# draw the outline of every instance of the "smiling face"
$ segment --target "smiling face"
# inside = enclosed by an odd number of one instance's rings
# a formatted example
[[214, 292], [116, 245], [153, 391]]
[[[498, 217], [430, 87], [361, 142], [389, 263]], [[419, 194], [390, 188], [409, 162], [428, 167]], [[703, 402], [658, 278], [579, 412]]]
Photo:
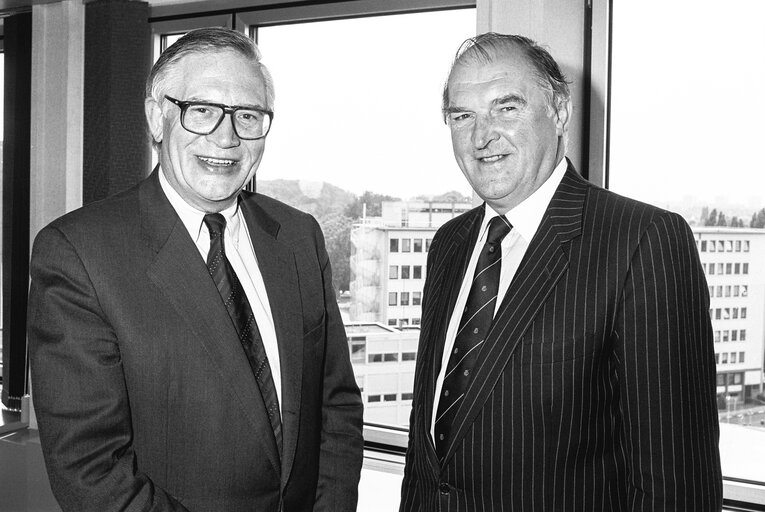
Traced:
[[558, 162], [564, 157], [565, 145], [563, 137], [567, 128], [569, 105], [566, 101], [553, 109], [551, 91], [543, 87], [536, 71], [517, 49], [508, 49], [488, 63], [470, 57], [455, 65], [449, 78], [448, 89], [447, 121], [451, 129], [453, 149], [458, 165], [476, 193], [499, 213], [504, 214], [527, 198], [549, 178]]
[[[161, 140], [159, 159], [162, 171], [170, 184], [187, 203], [204, 212], [218, 212], [233, 204], [238, 194], [255, 173], [263, 155], [265, 138], [254, 140], [240, 140], [235, 133], [230, 115], [226, 115], [216, 130], [208, 135], [193, 134], [182, 127], [180, 108], [166, 99], [159, 103], [150, 97], [146, 102], [146, 113], [150, 128], [155, 140]], [[264, 80], [257, 63], [233, 51], [219, 51], [211, 53], [187, 55], [181, 58], [170, 71], [169, 87], [163, 93], [183, 101], [193, 100], [237, 106], [247, 106], [268, 109]]]

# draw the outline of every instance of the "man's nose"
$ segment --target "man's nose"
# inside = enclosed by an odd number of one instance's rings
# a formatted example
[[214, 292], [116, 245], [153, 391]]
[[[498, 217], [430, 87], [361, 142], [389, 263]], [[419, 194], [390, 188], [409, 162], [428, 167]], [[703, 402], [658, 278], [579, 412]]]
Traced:
[[493, 141], [497, 140], [499, 136], [496, 128], [496, 122], [490, 114], [477, 114], [472, 135], [472, 142], [475, 149], [481, 149], [485, 148]]
[[234, 126], [233, 114], [225, 113], [223, 119], [218, 127], [210, 134], [206, 136], [221, 148], [234, 147], [240, 146], [241, 140], [237, 135]]

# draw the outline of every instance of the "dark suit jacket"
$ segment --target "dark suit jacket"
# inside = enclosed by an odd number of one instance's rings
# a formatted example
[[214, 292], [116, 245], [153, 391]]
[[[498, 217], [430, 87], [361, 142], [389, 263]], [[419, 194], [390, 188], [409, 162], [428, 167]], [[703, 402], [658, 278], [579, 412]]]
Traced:
[[579, 177], [570, 165], [496, 314], [457, 417], [444, 461], [438, 462], [430, 432], [435, 387], [447, 326], [484, 211], [481, 206], [445, 224], [435, 235], [429, 252], [408, 450], [402, 492], [401, 511], [445, 511], [697, 511], [720, 510], [722, 497], [715, 391], [715, 368], [707, 288], [690, 228], [679, 216], [598, 188]]
[[167, 510], [215, 511], [354, 511], [362, 457], [362, 405], [350, 362], [345, 334], [331, 285], [331, 271], [320, 228], [312, 217], [265, 196], [243, 193], [241, 203], [270, 300], [281, 360], [283, 427], [283, 457], [281, 461], [258, 387], [233, 325], [198, 250], [161, 189], [156, 171], [145, 181], [123, 193], [65, 215], [40, 231], [32, 254], [29, 308], [29, 340], [34, 398], [42, 446], [54, 494], [66, 511]]

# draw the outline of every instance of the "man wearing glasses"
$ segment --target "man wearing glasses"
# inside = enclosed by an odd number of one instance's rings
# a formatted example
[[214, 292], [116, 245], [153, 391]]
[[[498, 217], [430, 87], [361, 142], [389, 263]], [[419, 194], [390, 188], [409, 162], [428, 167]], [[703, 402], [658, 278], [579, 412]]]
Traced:
[[244, 35], [227, 29], [211, 28], [190, 32], [165, 51], [154, 66], [147, 81], [146, 116], [160, 164], [148, 178], [128, 191], [68, 214], [42, 230], [35, 242], [32, 258], [29, 333], [32, 374], [41, 441], [53, 491], [64, 511], [198, 511], [355, 511], [362, 454], [362, 404], [349, 359], [346, 337], [331, 285], [331, 271], [321, 232], [314, 218], [267, 197], [241, 191], [256, 173], [273, 118], [273, 84], [254, 44]]

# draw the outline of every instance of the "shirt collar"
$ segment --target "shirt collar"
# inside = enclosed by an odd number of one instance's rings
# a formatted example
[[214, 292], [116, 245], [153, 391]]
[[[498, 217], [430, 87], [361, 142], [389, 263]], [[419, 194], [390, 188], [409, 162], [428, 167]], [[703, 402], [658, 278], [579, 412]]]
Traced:
[[[564, 175], [567, 168], [567, 161], [565, 157], [556, 167], [548, 179], [526, 199], [505, 214], [506, 218], [525, 241], [530, 242], [540, 225], [543, 215]], [[485, 204], [485, 213], [481, 228], [481, 240], [484, 237], [490, 221], [499, 214], [487, 204]]]
[[[159, 173], [159, 179], [160, 185], [168, 200], [178, 215], [192, 238], [195, 242], [199, 242], [203, 235], [206, 239], [210, 236], [207, 228], [203, 221], [205, 213], [186, 202], [174, 188], [170, 184], [160, 166]], [[226, 219], [226, 229], [229, 233], [234, 241], [238, 242], [240, 222], [238, 213], [239, 211], [238, 202], [220, 212]]]

